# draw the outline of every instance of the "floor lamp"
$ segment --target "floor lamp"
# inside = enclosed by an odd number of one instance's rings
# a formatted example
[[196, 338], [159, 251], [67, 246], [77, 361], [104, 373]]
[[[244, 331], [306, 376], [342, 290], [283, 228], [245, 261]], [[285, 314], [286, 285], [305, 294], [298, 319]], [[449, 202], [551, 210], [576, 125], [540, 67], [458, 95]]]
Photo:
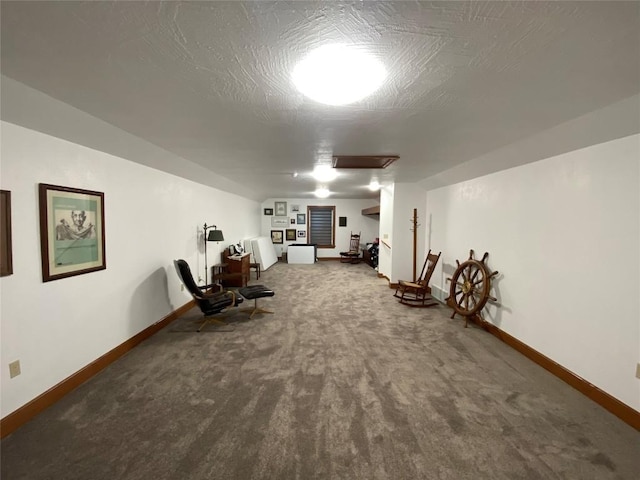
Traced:
[[[220, 241], [224, 241], [223, 231], [218, 230], [216, 225], [208, 225], [205, 223], [203, 227], [204, 250], [205, 264], [205, 285], [208, 285], [208, 277], [207, 254], [207, 241], [214, 241], [218, 242]], [[207, 230], [209, 231], [207, 235]]]

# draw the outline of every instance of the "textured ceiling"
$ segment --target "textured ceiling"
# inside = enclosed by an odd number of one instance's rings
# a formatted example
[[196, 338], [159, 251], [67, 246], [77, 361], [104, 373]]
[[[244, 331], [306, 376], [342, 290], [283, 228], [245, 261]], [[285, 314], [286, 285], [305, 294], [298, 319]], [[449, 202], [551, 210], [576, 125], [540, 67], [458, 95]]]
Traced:
[[[257, 200], [272, 197], [308, 197], [316, 185], [308, 174], [316, 163], [331, 163], [331, 155], [396, 154], [401, 158], [385, 171], [345, 171], [329, 187], [338, 198], [376, 197], [364, 187], [374, 175], [382, 182], [413, 182], [426, 179], [477, 157], [640, 92], [640, 2], [371, 2], [18, 2], [2, 1], [1, 73], [248, 188]], [[293, 87], [289, 75], [297, 61], [313, 47], [335, 42], [353, 44], [379, 57], [390, 74], [382, 88], [371, 97], [350, 106], [328, 107], [304, 98]]]

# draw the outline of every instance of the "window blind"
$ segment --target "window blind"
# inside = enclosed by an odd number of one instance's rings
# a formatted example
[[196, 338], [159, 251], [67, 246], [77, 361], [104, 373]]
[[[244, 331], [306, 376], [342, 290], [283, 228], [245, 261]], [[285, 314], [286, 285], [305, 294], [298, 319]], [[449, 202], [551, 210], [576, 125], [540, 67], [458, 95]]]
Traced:
[[309, 243], [316, 244], [318, 248], [335, 248], [334, 224], [335, 218], [334, 214], [335, 210], [335, 206], [308, 206], [309, 234]]

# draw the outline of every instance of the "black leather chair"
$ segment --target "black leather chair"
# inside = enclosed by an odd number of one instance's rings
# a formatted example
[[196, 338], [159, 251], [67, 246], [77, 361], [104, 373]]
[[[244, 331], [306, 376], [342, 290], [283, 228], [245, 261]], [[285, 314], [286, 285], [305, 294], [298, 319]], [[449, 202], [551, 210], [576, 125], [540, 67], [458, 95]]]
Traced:
[[245, 298], [249, 300], [254, 300], [254, 307], [252, 308], [249, 307], [241, 310], [251, 312], [249, 316], [250, 320], [255, 313], [274, 313], [273, 311], [264, 309], [258, 306], [258, 298], [271, 297], [275, 295], [274, 291], [263, 285], [251, 285], [238, 289], [238, 292]]
[[204, 286], [198, 286], [194, 280], [188, 263], [183, 259], [174, 260], [174, 264], [177, 274], [192, 296], [205, 317], [203, 322], [197, 330], [199, 333], [205, 325], [209, 323], [228, 326], [228, 324], [212, 316], [225, 312], [230, 307], [236, 306], [243, 302], [243, 298], [237, 295], [232, 291], [221, 291], [213, 292], [212, 289], [220, 287], [216, 284]]

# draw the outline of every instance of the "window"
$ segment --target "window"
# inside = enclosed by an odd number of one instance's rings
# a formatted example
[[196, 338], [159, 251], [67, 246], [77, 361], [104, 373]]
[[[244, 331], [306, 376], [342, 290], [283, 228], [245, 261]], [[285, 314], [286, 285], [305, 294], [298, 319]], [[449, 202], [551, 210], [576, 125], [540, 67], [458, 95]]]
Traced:
[[317, 245], [317, 248], [335, 248], [335, 206], [307, 206], [308, 222], [308, 243]]

